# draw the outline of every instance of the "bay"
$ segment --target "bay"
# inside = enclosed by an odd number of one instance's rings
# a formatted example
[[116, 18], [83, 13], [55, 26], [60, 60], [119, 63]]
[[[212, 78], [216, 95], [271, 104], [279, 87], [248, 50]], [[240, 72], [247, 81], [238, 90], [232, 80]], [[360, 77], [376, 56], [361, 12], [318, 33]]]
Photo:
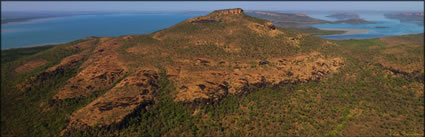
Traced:
[[173, 25], [190, 18], [203, 15], [200, 13], [164, 13], [156, 14], [152, 13], [146, 14], [121, 14], [99, 15], [84, 15], [64, 17], [42, 19], [31, 21], [18, 23], [2, 24], [1, 29], [2, 30], [1, 35], [2, 40], [1, 41], [2, 49], [17, 48], [43, 45], [50, 44], [63, 43], [72, 41], [92, 36], [102, 37], [106, 36], [109, 37], [113, 37], [126, 35], [143, 34], [150, 33], [167, 28]]
[[[1, 29], [1, 49], [17, 48], [69, 42], [80, 39], [92, 36], [103, 37], [113, 37], [126, 35], [145, 34], [150, 33], [164, 29], [187, 19], [207, 14], [205, 13], [136, 13], [116, 14], [94, 15], [82, 15], [41, 19], [18, 23], [2, 24]], [[384, 18], [383, 13], [362, 13], [359, 17], [367, 20], [377, 22], [374, 24], [323, 24], [306, 25], [324, 29], [328, 28], [337, 29], [355, 29], [368, 30], [368, 32], [359, 34], [331, 35], [318, 36], [327, 39], [363, 39], [399, 35], [424, 33], [424, 25], [412, 22], [401, 22], [397, 20]], [[311, 14], [310, 12], [309, 16], [321, 19], [334, 21], [335, 19], [325, 17], [330, 14]]]
[[[424, 33], [424, 24], [413, 22], [401, 22], [398, 20], [385, 18], [384, 13], [359, 13], [360, 18], [370, 21], [377, 22], [372, 24], [316, 24], [312, 25], [306, 24], [306, 26], [312, 26], [320, 29], [321, 28], [328, 29], [326, 28], [339, 29], [352, 29], [369, 30], [366, 33], [342, 35], [322, 35], [318, 37], [329, 39], [363, 39], [383, 37], [390, 36], [402, 35], [411, 34]], [[326, 16], [330, 14], [307, 14], [312, 17], [325, 20], [335, 21], [335, 19], [327, 17]]]

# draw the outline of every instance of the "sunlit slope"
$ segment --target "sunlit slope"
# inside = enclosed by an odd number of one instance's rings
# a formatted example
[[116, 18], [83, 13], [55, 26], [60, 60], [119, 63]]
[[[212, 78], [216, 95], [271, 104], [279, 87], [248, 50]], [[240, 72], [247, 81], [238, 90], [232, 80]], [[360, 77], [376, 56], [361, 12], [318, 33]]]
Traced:
[[423, 135], [423, 100], [423, 78], [423, 38], [423, 34], [365, 40], [330, 41], [302, 33], [281, 29], [270, 22], [245, 15], [241, 8], [215, 11], [206, 16], [189, 19], [166, 29], [151, 34], [116, 37], [92, 37], [69, 43], [60, 45], [13, 60], [2, 61], [2, 135], [31, 136], [159, 136], [258, 136], [357, 135], [361, 136], [372, 135], [381, 136], [413, 133]]

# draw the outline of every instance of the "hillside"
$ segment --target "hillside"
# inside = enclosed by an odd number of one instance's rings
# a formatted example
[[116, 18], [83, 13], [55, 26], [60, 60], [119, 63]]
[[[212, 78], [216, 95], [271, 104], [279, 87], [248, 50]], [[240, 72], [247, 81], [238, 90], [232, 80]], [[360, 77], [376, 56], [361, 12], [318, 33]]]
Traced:
[[166, 29], [149, 34], [117, 37], [92, 37], [64, 44], [43, 48], [18, 49], [2, 51], [2, 61], [1, 106], [2, 136], [213, 136], [310, 136], [314, 135], [329, 136], [357, 135], [361, 136], [404, 135], [424, 135], [423, 94], [423, 34], [365, 40], [330, 41], [307, 34], [280, 28], [271, 22], [246, 15], [242, 9], [228, 9], [215, 11], [207, 15], [186, 20]]

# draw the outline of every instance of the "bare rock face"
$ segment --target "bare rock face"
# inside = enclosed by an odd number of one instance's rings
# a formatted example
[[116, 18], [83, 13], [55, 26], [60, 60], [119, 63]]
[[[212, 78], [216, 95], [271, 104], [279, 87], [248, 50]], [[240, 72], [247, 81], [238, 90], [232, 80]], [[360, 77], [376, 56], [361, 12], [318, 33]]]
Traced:
[[204, 102], [215, 102], [227, 95], [229, 88], [229, 86], [225, 79], [228, 75], [227, 73], [218, 71], [202, 71], [198, 72], [181, 72], [175, 80], [175, 82], [178, 88], [179, 92], [176, 96], [176, 101], [187, 102], [195, 102], [199, 103]]
[[[94, 45], [90, 44], [97, 39], [91, 38], [88, 41], [75, 45], [66, 48], [72, 48], [82, 50], [80, 53], [72, 55], [63, 59], [60, 63], [54, 66], [49, 68], [43, 72], [35, 76], [30, 78], [22, 83], [17, 85], [18, 89], [22, 91], [25, 91], [38, 90], [33, 88], [36, 87], [45, 81], [45, 80], [60, 74], [63, 74], [65, 71], [77, 66], [81, 63], [82, 63], [83, 59], [89, 55], [90, 51], [88, 48]], [[47, 63], [47, 61], [43, 60], [41, 61], [36, 61], [36, 64], [32, 63], [30, 69], [34, 69], [35, 66], [41, 65]], [[21, 71], [20, 70], [18, 66], [18, 71]]]
[[62, 69], [68, 68], [76, 65], [81, 62], [84, 58], [84, 57], [88, 56], [89, 52], [90, 51], [86, 50], [79, 54], [72, 55], [63, 59], [59, 64], [49, 68], [48, 70], [47, 68], [47, 72], [51, 72]]
[[18, 84], [17, 87], [23, 91], [27, 91], [36, 90], [38, 89], [33, 89], [33, 87], [38, 85], [42, 83], [45, 80], [56, 75], [64, 73], [64, 71], [73, 67], [74, 67], [80, 63], [80, 62], [86, 54], [88, 52], [81, 52], [83, 53], [73, 55], [65, 58], [65, 59], [62, 60], [60, 64], [54, 66], [49, 68], [45, 71], [41, 73], [36, 76], [29, 79], [25, 81], [21, 84]]
[[[337, 72], [344, 64], [343, 58], [322, 56], [316, 48], [308, 48], [311, 50], [282, 55], [265, 50], [260, 53], [262, 44], [270, 44], [274, 50], [291, 52], [303, 48], [301, 43], [306, 38], [301, 34], [288, 32], [278, 28], [272, 23], [267, 21], [259, 21], [245, 16], [242, 9], [228, 9], [215, 11], [207, 16], [197, 17], [185, 21], [155, 33], [142, 36], [129, 36], [113, 38], [90, 38], [96, 40], [94, 46], [82, 44], [73, 45], [65, 48], [82, 51], [77, 54], [65, 58], [58, 64], [49, 68], [40, 74], [21, 84], [21, 88], [27, 91], [33, 89], [37, 83], [51, 82], [47, 79], [57, 76], [63, 76], [67, 70], [78, 71], [75, 76], [67, 80], [64, 86], [60, 87], [48, 104], [53, 106], [69, 99], [83, 99], [91, 96], [95, 92], [100, 91], [104, 94], [80, 109], [72, 113], [68, 120], [69, 122], [59, 135], [69, 136], [75, 131], [79, 131], [90, 128], [106, 127], [124, 123], [127, 119], [140, 110], [144, 110], [158, 99], [157, 93], [159, 76], [157, 68], [151, 67], [157, 65], [165, 69], [167, 73], [165, 77], [171, 80], [178, 90], [169, 94], [177, 102], [192, 104], [217, 102], [229, 95], [239, 95], [248, 93], [252, 88], [281, 86], [318, 80], [324, 78], [331, 73]], [[274, 54], [269, 56], [256, 57], [258, 54]], [[37, 66], [42, 63], [34, 63], [28, 66]], [[224, 55], [208, 55], [215, 52]], [[45, 106], [45, 101], [39, 107]], [[183, 30], [178, 27], [189, 28]], [[251, 43], [255, 46], [259, 47], [252, 48]], [[256, 54], [245, 54], [252, 52]]]
[[127, 69], [125, 64], [120, 61], [116, 49], [121, 46], [121, 43], [118, 43], [115, 39], [105, 38], [101, 40], [100, 45], [92, 52], [90, 57], [82, 66], [83, 70], [74, 77], [67, 81], [67, 84], [61, 89], [58, 92], [53, 98], [53, 100], [60, 100], [72, 98], [82, 98], [90, 95], [94, 91], [101, 90], [110, 87], [113, 83], [117, 81], [127, 74]]
[[[342, 58], [326, 58], [322, 56], [317, 52], [309, 53], [311, 54], [282, 58], [276, 58], [263, 61], [258, 61], [257, 65], [253, 66], [249, 64], [241, 62], [237, 63], [233, 66], [235, 69], [228, 71], [207, 71], [209, 70], [193, 72], [185, 71], [184, 68], [179, 71], [173, 79], [180, 92], [175, 97], [175, 101], [190, 103], [205, 103], [217, 101], [229, 94], [242, 94], [247, 92], [246, 88], [269, 86], [284, 86], [285, 84], [302, 83], [310, 81], [320, 80], [328, 74], [336, 71], [344, 65]], [[214, 66], [212, 62], [218, 62], [216, 61], [208, 61], [204, 58], [204, 63]], [[199, 62], [198, 59], [193, 62]], [[173, 70], [169, 70], [169, 72], [173, 72]]]
[[61, 132], [61, 136], [66, 135], [73, 130], [80, 130], [89, 127], [101, 127], [108, 126], [112, 124], [118, 124], [122, 122], [127, 116], [131, 114], [138, 109], [142, 109], [146, 106], [153, 103], [153, 94], [159, 86], [156, 85], [159, 75], [153, 70], [148, 70], [142, 69], [134, 73], [124, 79], [109, 91], [89, 104], [83, 108], [73, 113], [69, 119], [69, 123], [67, 127]]
[[253, 31], [259, 34], [260, 35], [267, 35], [271, 37], [274, 37], [280, 34], [281, 34], [285, 33], [281, 31], [276, 29], [276, 27], [273, 23], [269, 22], [267, 22], [263, 24], [255, 23], [251, 23], [247, 24], [247, 27]]
[[224, 20], [228, 20], [230, 19], [222, 18], [226, 15], [238, 15], [243, 14], [243, 10], [239, 8], [234, 9], [218, 10], [217, 10], [213, 12], [207, 16], [201, 16], [197, 17], [187, 20], [187, 22], [194, 23], [209, 23], [220, 22]]
[[234, 8], [236, 9], [231, 9], [217, 10], [213, 12], [212, 13], [212, 14], [221, 15], [235, 14], [239, 14], [243, 13], [243, 10], [240, 8]]

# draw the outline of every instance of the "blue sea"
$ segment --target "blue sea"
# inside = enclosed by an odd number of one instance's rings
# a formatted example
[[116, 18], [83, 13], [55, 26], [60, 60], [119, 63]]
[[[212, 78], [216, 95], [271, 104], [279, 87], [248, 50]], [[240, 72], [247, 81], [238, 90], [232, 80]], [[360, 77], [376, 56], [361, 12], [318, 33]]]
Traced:
[[[357, 29], [368, 30], [368, 33], [353, 34], [343, 35], [324, 35], [319, 37], [327, 39], [359, 39], [376, 38], [380, 37], [400, 35], [411, 34], [424, 33], [424, 25], [416, 22], [401, 22], [398, 20], [385, 18], [384, 13], [366, 13], [362, 14], [359, 14], [360, 18], [370, 21], [377, 22], [373, 24], [322, 24], [306, 25], [311, 26], [318, 28], [328, 28], [351, 29]], [[332, 21], [337, 21], [333, 18], [325, 17], [330, 14], [307, 14], [314, 18]], [[386, 27], [388, 28], [375, 28], [378, 26]]]
[[112, 37], [125, 35], [142, 34], [150, 33], [167, 28], [184, 20], [198, 16], [202, 16], [205, 14], [197, 13], [166, 13], [154, 14], [150, 13], [148, 14], [139, 13], [135, 14], [121, 14], [99, 15], [86, 15], [52, 18], [42, 19], [19, 23], [3, 24], [1, 26], [1, 48], [4, 49], [26, 47], [36, 46], [69, 42], [91, 36], [110, 36]]
[[[187, 19], [199, 16], [205, 15], [205, 13], [160, 13], [156, 14], [152, 13], [139, 13], [135, 14], [120, 14], [98, 15], [84, 15], [63, 17], [42, 19], [19, 23], [1, 24], [1, 48], [4, 49], [26, 47], [69, 42], [91, 36], [110, 36], [112, 37], [126, 35], [151, 33], [171, 26]], [[370, 32], [360, 34], [344, 35], [329, 35], [320, 37], [328, 39], [356, 39], [373, 38], [386, 36], [421, 33], [424, 33], [424, 25], [415, 23], [402, 23], [397, 20], [386, 19], [382, 14], [361, 14], [360, 17], [367, 20], [378, 22], [375, 24], [363, 24], [359, 25], [341, 24], [316, 24], [311, 26], [319, 28], [331, 28], [354, 29], [366, 29]], [[326, 16], [327, 14], [308, 14], [313, 17], [328, 20], [335, 20]], [[384, 26], [389, 28], [374, 28], [377, 26]]]

